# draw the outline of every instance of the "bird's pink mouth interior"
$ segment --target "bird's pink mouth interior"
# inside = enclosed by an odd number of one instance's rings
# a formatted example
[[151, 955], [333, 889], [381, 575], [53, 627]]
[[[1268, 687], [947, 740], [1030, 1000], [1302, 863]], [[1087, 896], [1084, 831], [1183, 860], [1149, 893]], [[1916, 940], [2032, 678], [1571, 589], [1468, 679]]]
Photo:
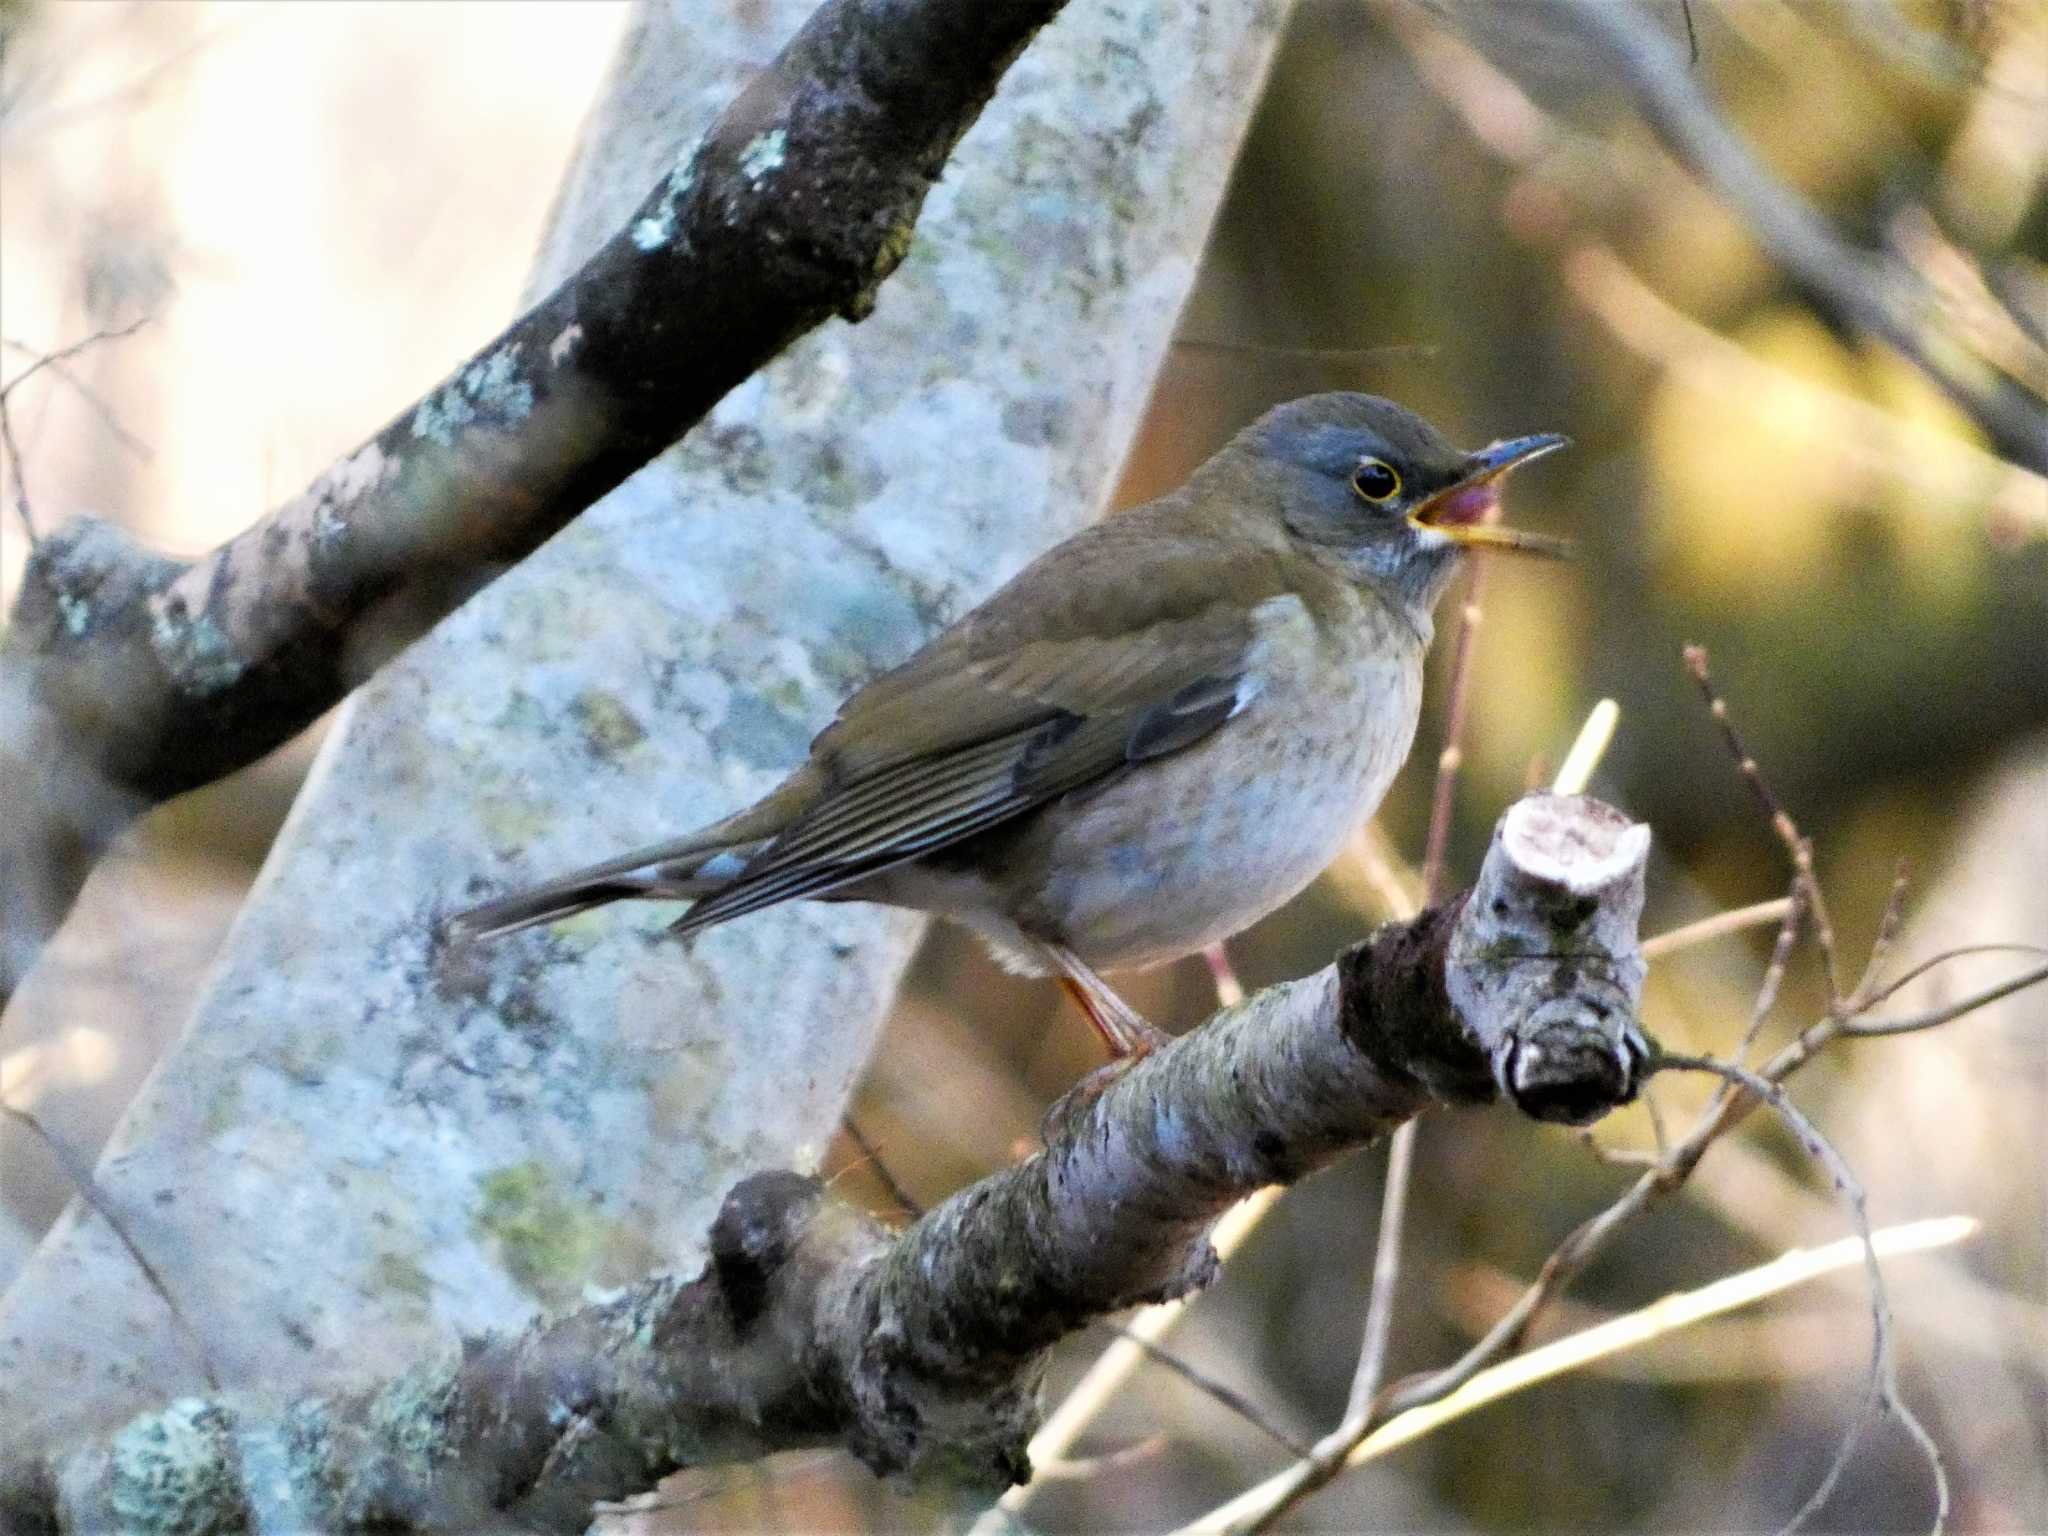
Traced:
[[1458, 486], [1433, 501], [1421, 512], [1419, 520], [1429, 526], [1467, 526], [1481, 523], [1499, 505], [1496, 487], [1489, 481]]

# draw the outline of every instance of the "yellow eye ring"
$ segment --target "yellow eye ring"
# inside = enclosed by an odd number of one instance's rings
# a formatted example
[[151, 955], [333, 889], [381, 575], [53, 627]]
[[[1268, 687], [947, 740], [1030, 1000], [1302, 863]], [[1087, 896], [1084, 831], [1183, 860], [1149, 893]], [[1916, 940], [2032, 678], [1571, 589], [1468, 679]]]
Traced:
[[1372, 503], [1385, 503], [1400, 493], [1402, 486], [1401, 475], [1391, 466], [1378, 458], [1367, 458], [1362, 461], [1352, 477], [1351, 486], [1360, 497]]

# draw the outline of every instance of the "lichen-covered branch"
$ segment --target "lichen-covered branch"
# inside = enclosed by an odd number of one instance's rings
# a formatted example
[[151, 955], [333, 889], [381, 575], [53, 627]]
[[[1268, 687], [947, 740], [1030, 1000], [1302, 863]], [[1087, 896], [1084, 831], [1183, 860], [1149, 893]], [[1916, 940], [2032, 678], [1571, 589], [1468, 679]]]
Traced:
[[138, 809], [222, 776], [290, 738], [360, 682], [362, 673], [682, 436], [710, 407], [798, 336], [834, 314], [859, 319], [904, 256], [926, 194], [1012, 60], [1065, 0], [828, 0], [768, 67], [752, 78], [697, 146], [665, 173], [623, 227], [529, 312], [300, 495], [189, 566], [156, 558], [104, 524], [81, 519], [46, 540], [30, 563], [0, 655], [0, 777], [11, 799], [0, 841], [0, 1003], [70, 904], [98, 852]]
[[696, 1280], [650, 1279], [621, 1298], [509, 1336], [484, 1337], [373, 1389], [283, 1403], [184, 1399], [88, 1446], [69, 1446], [0, 1470], [0, 1507], [32, 1529], [582, 1529], [592, 1500], [629, 1495], [677, 1468], [820, 1443], [842, 1443], [877, 1471], [994, 1490], [1030, 1475], [1025, 1453], [1045, 1350], [1100, 1315], [1200, 1287], [1215, 1269], [1205, 1232], [1229, 1204], [1268, 1183], [1292, 1181], [1432, 1106], [1480, 1103], [1504, 1094], [1538, 1118], [1586, 1121], [1633, 1097], [1648, 1050], [1635, 1022], [1643, 969], [1636, 939], [1648, 832], [1590, 799], [1534, 796], [1509, 810], [1474, 890], [1409, 922], [1390, 925], [1316, 975], [1262, 992], [1099, 1086], [1085, 1083], [1049, 1117], [1045, 1150], [962, 1191], [898, 1234], [832, 1200], [816, 1180], [777, 1171], [750, 1176], [730, 1192], [713, 1228], [709, 1261]]

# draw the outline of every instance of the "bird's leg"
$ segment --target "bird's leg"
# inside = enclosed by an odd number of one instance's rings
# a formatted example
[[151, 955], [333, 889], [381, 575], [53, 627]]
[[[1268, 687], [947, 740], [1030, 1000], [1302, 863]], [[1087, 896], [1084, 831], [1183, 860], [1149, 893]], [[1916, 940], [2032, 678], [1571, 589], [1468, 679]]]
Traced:
[[1090, 1022], [1111, 1053], [1112, 1059], [1084, 1076], [1049, 1108], [1041, 1123], [1041, 1138], [1050, 1142], [1055, 1128], [1071, 1114], [1083, 1109], [1127, 1071], [1172, 1037], [1155, 1027], [1125, 1001], [1095, 972], [1069, 950], [1047, 945], [1047, 956], [1057, 969], [1061, 987]]
[[1048, 956], [1057, 967], [1062, 988], [1089, 1021], [1110, 1051], [1114, 1063], [1130, 1064], [1170, 1039], [1135, 1010], [1096, 972], [1068, 949], [1047, 945]]

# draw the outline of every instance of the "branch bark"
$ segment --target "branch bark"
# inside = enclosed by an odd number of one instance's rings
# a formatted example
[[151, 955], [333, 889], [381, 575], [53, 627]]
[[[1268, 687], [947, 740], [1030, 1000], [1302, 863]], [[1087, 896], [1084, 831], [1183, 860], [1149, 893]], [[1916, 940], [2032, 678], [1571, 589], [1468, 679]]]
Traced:
[[97, 855], [137, 811], [250, 763], [311, 723], [396, 649], [684, 434], [722, 397], [795, 339], [833, 315], [861, 319], [905, 254], [927, 193], [1013, 59], [1065, 0], [982, 0], [970, 7], [920, 0], [828, 0], [591, 257], [533, 308], [304, 492], [207, 556], [186, 565], [154, 556], [108, 525], [81, 518], [46, 541], [30, 563], [0, 655], [0, 775], [12, 800], [0, 839], [0, 1006], [70, 905]]
[[1043, 1152], [970, 1186], [898, 1234], [830, 1199], [818, 1181], [782, 1171], [753, 1174], [729, 1193], [712, 1228], [709, 1263], [694, 1281], [652, 1278], [620, 1298], [511, 1335], [479, 1339], [372, 1389], [278, 1403], [195, 1397], [135, 1420], [111, 1437], [0, 1472], [0, 1507], [40, 1530], [178, 1529], [583, 1529], [592, 1500], [625, 1496], [681, 1467], [824, 1443], [844, 1444], [877, 1472], [994, 1491], [1031, 1474], [1025, 1452], [1046, 1350], [1094, 1317], [1203, 1286], [1215, 1270], [1205, 1232], [1230, 1204], [1268, 1183], [1293, 1181], [1427, 1109], [1508, 1097], [1537, 1118], [1583, 1122], [1633, 1098], [1649, 1050], [1635, 1022], [1644, 967], [1636, 939], [1649, 834], [1610, 808], [1585, 798], [1535, 795], [1509, 809], [1473, 891], [1378, 933], [1315, 976], [1266, 990], [1054, 1111]]

